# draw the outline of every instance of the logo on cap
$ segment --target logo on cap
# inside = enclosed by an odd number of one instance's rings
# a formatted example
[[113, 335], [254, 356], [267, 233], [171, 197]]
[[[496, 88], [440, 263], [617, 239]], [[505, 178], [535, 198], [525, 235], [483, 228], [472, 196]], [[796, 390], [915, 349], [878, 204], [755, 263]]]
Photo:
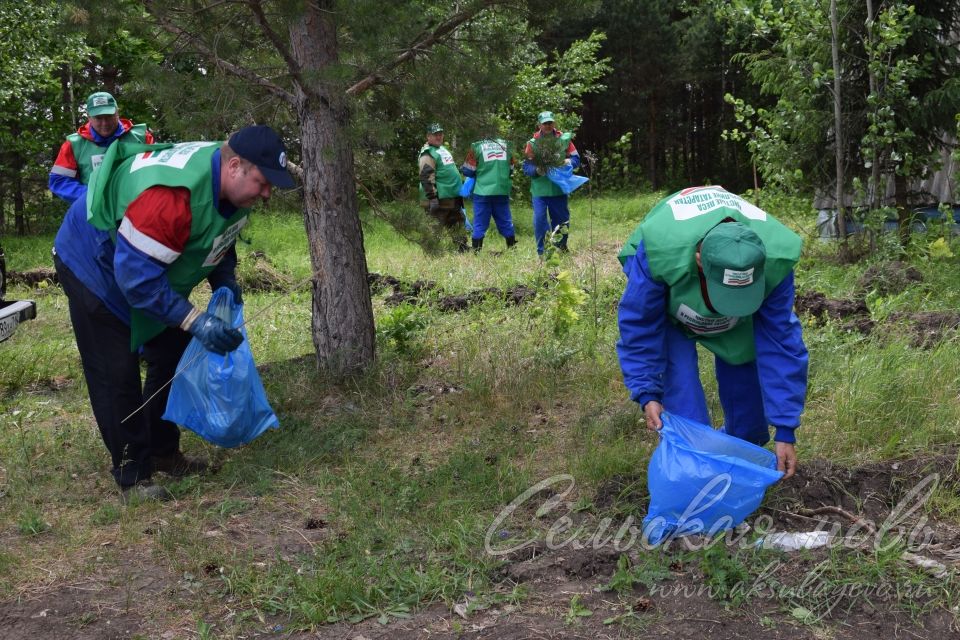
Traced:
[[724, 285], [733, 286], [747, 286], [753, 283], [753, 276], [754, 268], [749, 268], [751, 269], [741, 271], [739, 270], [725, 269], [723, 275], [722, 281]]

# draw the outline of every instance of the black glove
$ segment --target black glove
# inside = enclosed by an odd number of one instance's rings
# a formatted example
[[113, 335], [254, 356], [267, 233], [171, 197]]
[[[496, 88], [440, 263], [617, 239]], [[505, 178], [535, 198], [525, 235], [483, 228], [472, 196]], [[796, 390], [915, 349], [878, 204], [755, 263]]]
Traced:
[[189, 326], [189, 332], [203, 344], [204, 348], [219, 355], [223, 355], [236, 349], [243, 342], [243, 337], [240, 331], [231, 327], [217, 316], [204, 312]]

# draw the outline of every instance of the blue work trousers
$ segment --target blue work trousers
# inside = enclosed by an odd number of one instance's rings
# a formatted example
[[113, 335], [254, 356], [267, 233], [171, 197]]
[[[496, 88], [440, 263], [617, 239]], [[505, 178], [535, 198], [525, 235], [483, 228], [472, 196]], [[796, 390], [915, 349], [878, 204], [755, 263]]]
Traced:
[[[715, 356], [715, 367], [719, 396], [725, 419], [724, 431], [728, 434], [761, 446], [770, 440], [767, 418], [764, 413], [759, 379], [755, 361], [739, 365], [732, 365]], [[663, 406], [666, 411], [709, 425], [711, 423], [703, 388], [699, 377], [698, 358], [696, 342], [688, 337], [669, 320], [666, 324], [665, 346], [667, 361], [664, 382]]]
[[[544, 254], [544, 243], [547, 233], [559, 226], [568, 224], [570, 219], [570, 213], [568, 205], [568, 195], [558, 196], [535, 196], [532, 201], [533, 209], [533, 222], [538, 254]], [[567, 233], [563, 233], [564, 239]]]
[[509, 199], [509, 195], [495, 195], [489, 196], [473, 195], [473, 211], [474, 215], [472, 239], [484, 239], [492, 217], [500, 234], [505, 238], [514, 237], [515, 232], [511, 214]]

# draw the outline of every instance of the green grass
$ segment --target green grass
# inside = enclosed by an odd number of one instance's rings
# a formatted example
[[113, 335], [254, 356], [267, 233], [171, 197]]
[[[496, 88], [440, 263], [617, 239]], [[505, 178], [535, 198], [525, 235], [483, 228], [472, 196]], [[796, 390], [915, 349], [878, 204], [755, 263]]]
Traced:
[[[485, 531], [500, 508], [533, 484], [554, 474], [571, 473], [578, 483], [570, 498], [589, 519], [604, 516], [591, 504], [596, 489], [614, 477], [631, 478], [630, 494], [643, 494], [647, 461], [656, 441], [623, 388], [615, 353], [617, 304], [625, 281], [615, 255], [641, 215], [663, 194], [573, 199], [572, 252], [559, 263], [588, 294], [578, 320], [561, 340], [554, 336], [552, 270], [534, 255], [529, 204], [514, 204], [520, 245], [508, 253], [492, 228], [481, 254], [427, 256], [378, 219], [363, 215], [368, 269], [409, 281], [432, 280], [449, 295], [481, 288], [542, 285], [535, 300], [517, 308], [492, 298], [461, 313], [443, 313], [429, 304], [398, 312], [375, 297], [379, 360], [369, 372], [336, 385], [318, 375], [313, 357], [309, 290], [245, 293], [249, 339], [281, 428], [240, 449], [220, 450], [186, 433], [184, 449], [210, 457], [220, 468], [219, 474], [167, 483], [178, 504], [118, 507], [105, 453], [92, 418], [63, 295], [56, 289], [12, 288], [9, 297], [36, 299], [39, 315], [0, 347], [0, 528], [7, 544], [0, 554], [0, 598], [48, 581], [48, 570], [64, 581], [94, 573], [91, 551], [109, 539], [140, 549], [167, 571], [204, 587], [195, 605], [197, 634], [236, 637], [259, 625], [261, 615], [281, 615], [303, 628], [339, 619], [400, 619], [429, 602], [457, 603], [468, 592], [488, 603], [514, 597], [490, 577], [500, 560], [483, 553]], [[801, 461], [818, 456], [849, 464], [916, 454], [953, 445], [960, 435], [960, 345], [952, 338], [927, 351], [911, 347], [902, 332], [886, 330], [869, 337], [845, 331], [839, 322], [806, 322], [805, 337], [812, 357], [809, 396], [798, 447]], [[276, 270], [297, 283], [311, 274], [301, 215], [280, 209], [256, 213], [239, 249], [241, 265], [262, 251]], [[869, 300], [877, 321], [896, 311], [960, 307], [957, 258], [931, 260], [919, 245], [905, 256], [924, 273], [924, 284], [899, 295]], [[867, 262], [846, 268], [831, 260], [832, 247], [809, 241], [797, 273], [798, 289], [850, 297]], [[3, 239], [9, 265], [18, 271], [48, 265], [52, 236]], [[729, 595], [736, 578], [757, 569], [755, 558], [721, 556], [718, 551], [703, 557], [706, 578]], [[809, 234], [815, 215], [800, 198], [775, 197], [767, 204], [797, 229]], [[662, 564], [649, 559], [621, 567], [620, 584], [650, 584], [668, 573]], [[700, 362], [715, 424], [722, 423], [709, 357]], [[940, 516], [960, 521], [956, 496], [945, 490], [933, 497]], [[837, 557], [835, 581], [866, 577], [867, 568]], [[102, 553], [122, 568], [124, 554], [111, 543]], [[862, 562], [894, 572], [886, 558], [868, 558]], [[319, 532], [305, 528], [307, 521], [326, 523]], [[194, 299], [201, 304], [210, 293], [199, 287]], [[812, 605], [800, 600], [783, 604], [798, 609]], [[235, 616], [224, 619], [226, 598]], [[571, 602], [571, 623], [581, 617]]]

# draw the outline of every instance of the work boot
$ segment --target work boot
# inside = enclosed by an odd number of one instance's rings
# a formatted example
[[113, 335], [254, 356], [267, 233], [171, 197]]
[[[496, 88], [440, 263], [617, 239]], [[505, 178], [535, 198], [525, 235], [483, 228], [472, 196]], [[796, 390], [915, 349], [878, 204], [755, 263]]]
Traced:
[[177, 452], [173, 454], [165, 456], [155, 456], [151, 458], [151, 461], [154, 471], [162, 472], [174, 477], [179, 477], [202, 473], [208, 469], [208, 463], [198, 458], [190, 457], [185, 456], [182, 452]]
[[514, 247], [517, 243], [515, 236], [508, 236], [510, 237], [505, 237], [506, 245], [508, 249]]
[[145, 479], [140, 481], [133, 485], [121, 488], [120, 503], [126, 505], [152, 501], [163, 502], [172, 500], [173, 496], [168, 490], [161, 486], [153, 483], [151, 479]]
[[472, 247], [475, 253], [479, 253], [483, 245], [483, 238], [472, 238]]

